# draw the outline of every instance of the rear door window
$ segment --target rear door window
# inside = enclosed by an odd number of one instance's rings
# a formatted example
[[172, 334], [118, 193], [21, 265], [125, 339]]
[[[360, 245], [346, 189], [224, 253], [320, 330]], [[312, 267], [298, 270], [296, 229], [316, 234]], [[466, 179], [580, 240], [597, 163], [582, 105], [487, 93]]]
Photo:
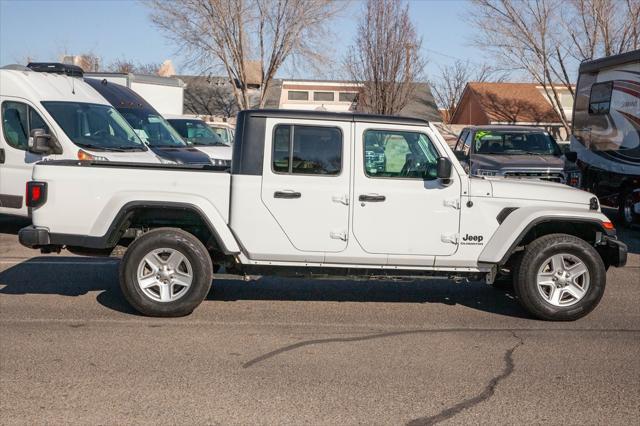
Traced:
[[339, 128], [331, 127], [292, 125], [277, 125], [274, 132], [272, 159], [272, 168], [274, 172], [292, 174], [323, 175], [335, 176], [340, 174], [342, 167], [342, 148], [343, 144], [342, 133]]

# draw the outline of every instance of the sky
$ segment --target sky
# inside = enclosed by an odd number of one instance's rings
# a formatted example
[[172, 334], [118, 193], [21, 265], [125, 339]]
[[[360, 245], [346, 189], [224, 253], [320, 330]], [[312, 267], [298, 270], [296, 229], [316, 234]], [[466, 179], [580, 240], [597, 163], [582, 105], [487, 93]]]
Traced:
[[[170, 58], [179, 74], [197, 74], [199, 70], [186, 67], [178, 51], [150, 21], [148, 5], [136, 0], [87, 0], [83, 1], [63, 0], [0, 0], [0, 66], [12, 63], [24, 63], [29, 58], [35, 61], [57, 61], [62, 54], [78, 54], [91, 51], [100, 57], [105, 65], [124, 57], [136, 63], [160, 63]], [[423, 54], [428, 60], [427, 77], [438, 73], [439, 67], [453, 62], [457, 59], [467, 60], [473, 63], [485, 63], [483, 52], [473, 46], [474, 31], [466, 16], [470, 5], [466, 0], [411, 0], [410, 7], [412, 19], [423, 39]], [[332, 43], [334, 58], [342, 57], [353, 39], [362, 5], [359, 0], [353, 0], [341, 17], [332, 25], [334, 36]], [[318, 75], [304, 75], [304, 70], [298, 70], [294, 76], [290, 70], [283, 70], [277, 77], [322, 78]]]

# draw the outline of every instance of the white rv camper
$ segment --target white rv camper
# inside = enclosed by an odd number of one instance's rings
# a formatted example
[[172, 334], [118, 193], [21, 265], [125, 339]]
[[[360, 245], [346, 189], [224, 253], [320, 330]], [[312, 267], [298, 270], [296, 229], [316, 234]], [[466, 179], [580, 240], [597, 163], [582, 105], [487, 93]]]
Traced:
[[640, 49], [626, 53], [585, 62], [580, 65], [574, 109], [571, 142], [571, 150], [576, 152], [583, 175], [583, 186], [598, 196], [604, 204], [619, 208], [621, 219], [628, 224], [637, 221], [640, 216]]

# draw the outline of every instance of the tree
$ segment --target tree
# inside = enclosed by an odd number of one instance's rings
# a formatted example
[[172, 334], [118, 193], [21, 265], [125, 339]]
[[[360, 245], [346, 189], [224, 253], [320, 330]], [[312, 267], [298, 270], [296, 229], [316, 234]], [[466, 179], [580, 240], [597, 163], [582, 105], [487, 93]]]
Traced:
[[640, 48], [640, 0], [569, 0], [564, 6], [566, 10], [562, 19], [564, 30], [568, 36], [559, 42], [569, 55], [578, 60], [587, 60], [602, 56], [609, 56]]
[[350, 77], [362, 87], [357, 108], [374, 113], [392, 115], [399, 113], [414, 94], [416, 81], [421, 78], [425, 63], [420, 54], [422, 42], [410, 18], [408, 5], [400, 0], [367, 0], [364, 6], [362, 19], [358, 26], [355, 43], [349, 50], [345, 60], [345, 67]]
[[134, 61], [124, 58], [119, 58], [109, 64], [107, 70], [111, 72], [122, 73], [134, 73], [152, 75], [156, 75], [162, 64], [154, 63], [135, 63]]
[[329, 22], [344, 5], [340, 2], [325, 0], [185, 0], [178, 2], [169, 2], [162, 0], [147, 0], [151, 10], [151, 19], [180, 49], [187, 57], [189, 63], [203, 67], [203, 71], [209, 71], [212, 63], [221, 66], [229, 80], [236, 83], [232, 88], [238, 107], [243, 110], [252, 107], [250, 96], [251, 86], [259, 86], [261, 90], [258, 103], [259, 108], [264, 106], [267, 92], [276, 73], [286, 61], [298, 57], [310, 64], [318, 63], [325, 59], [326, 44]]
[[462, 96], [467, 83], [472, 81], [476, 82], [493, 81], [497, 82], [504, 81], [506, 77], [506, 73], [500, 73], [494, 68], [486, 64], [480, 65], [474, 64], [468, 61], [456, 60], [454, 64], [440, 67], [440, 72], [439, 76], [429, 82], [435, 99], [440, 108], [444, 109], [447, 113], [447, 120], [451, 119]]
[[640, 47], [640, 0], [473, 0], [475, 8], [472, 20], [479, 30], [477, 45], [493, 52], [507, 64], [524, 72], [542, 87], [549, 101], [557, 111], [567, 132], [571, 126], [563, 110], [558, 88], [564, 86], [573, 94], [573, 82], [571, 69], [576, 67], [579, 61], [605, 55], [620, 53]]
[[208, 77], [197, 77], [188, 80], [184, 95], [185, 104], [185, 108], [188, 113], [209, 115], [214, 116], [220, 116], [228, 118], [236, 115], [238, 111], [236, 102], [229, 84], [227, 82]]

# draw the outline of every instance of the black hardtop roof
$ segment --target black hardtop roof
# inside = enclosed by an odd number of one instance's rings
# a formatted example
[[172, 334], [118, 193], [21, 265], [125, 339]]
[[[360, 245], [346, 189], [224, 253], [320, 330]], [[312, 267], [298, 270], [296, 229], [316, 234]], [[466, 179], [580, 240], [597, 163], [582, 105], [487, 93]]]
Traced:
[[483, 130], [508, 131], [534, 131], [538, 132], [543, 131], [547, 131], [542, 127], [527, 125], [472, 125], [464, 128], [462, 130], [476, 130], [474, 131]]
[[139, 109], [155, 115], [160, 115], [147, 101], [131, 89], [116, 83], [110, 82], [103, 80], [89, 78], [85, 78], [84, 81], [91, 86], [113, 106], [117, 109], [126, 108]]
[[254, 110], [244, 110], [239, 113], [250, 117], [272, 117], [277, 118], [300, 119], [323, 120], [358, 122], [364, 122], [390, 124], [399, 124], [421, 126], [428, 126], [429, 122], [423, 119], [408, 117], [379, 115], [358, 113], [346, 113], [321, 111], [274, 109], [258, 109]]
[[602, 69], [611, 67], [623, 64], [635, 62], [640, 63], [640, 49], [616, 55], [601, 58], [582, 62], [579, 68], [579, 73], [587, 73], [596, 72]]

